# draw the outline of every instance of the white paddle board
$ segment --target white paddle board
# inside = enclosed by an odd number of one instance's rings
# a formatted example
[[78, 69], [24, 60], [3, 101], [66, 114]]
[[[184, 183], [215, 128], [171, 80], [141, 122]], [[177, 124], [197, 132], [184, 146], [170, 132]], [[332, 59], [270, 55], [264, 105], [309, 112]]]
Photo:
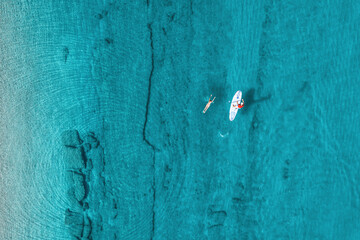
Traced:
[[[235, 118], [238, 111], [237, 105], [241, 102], [242, 97], [242, 93], [241, 91], [237, 91], [234, 96], [231, 102], [230, 110], [229, 115], [230, 122], [231, 120], [232, 122]], [[235, 107], [232, 105], [236, 105], [236, 107]]]

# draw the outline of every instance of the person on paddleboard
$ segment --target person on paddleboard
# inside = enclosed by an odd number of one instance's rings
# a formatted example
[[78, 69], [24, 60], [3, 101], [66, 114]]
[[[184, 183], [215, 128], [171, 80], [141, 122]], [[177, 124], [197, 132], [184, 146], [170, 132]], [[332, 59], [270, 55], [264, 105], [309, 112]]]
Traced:
[[244, 105], [244, 101], [242, 98], [241, 102], [239, 101], [238, 101], [236, 106], [234, 103], [233, 107], [235, 107], [239, 109], [241, 109]]
[[211, 95], [208, 102], [205, 107], [203, 111], [204, 115], [210, 106], [212, 102], [213, 103], [216, 97], [215, 97], [211, 100], [212, 95]]

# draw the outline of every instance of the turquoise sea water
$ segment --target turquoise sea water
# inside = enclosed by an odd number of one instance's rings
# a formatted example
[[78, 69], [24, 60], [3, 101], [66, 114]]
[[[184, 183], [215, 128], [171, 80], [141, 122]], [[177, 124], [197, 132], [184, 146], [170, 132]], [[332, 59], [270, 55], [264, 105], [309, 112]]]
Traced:
[[[88, 1], [2, 0], [0, 6], [0, 239], [276, 239], [360, 239], [360, 127], [359, 123], [360, 111], [360, 2], [354, 0], [312, 1], [239, 1], [235, 0], [213, 1], [152, 1]], [[242, 90], [245, 104], [233, 122], [229, 122], [230, 101], [237, 90]], [[211, 93], [217, 98], [205, 115], [201, 113]]]

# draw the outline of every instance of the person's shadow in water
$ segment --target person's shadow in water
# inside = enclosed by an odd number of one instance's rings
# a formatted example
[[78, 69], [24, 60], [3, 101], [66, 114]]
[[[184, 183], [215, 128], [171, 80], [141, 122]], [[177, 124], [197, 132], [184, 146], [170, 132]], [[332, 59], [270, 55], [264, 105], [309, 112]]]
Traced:
[[217, 97], [220, 101], [220, 99], [224, 99], [226, 94], [225, 95], [226, 91], [226, 90], [225, 86], [219, 85], [215, 85], [215, 84], [210, 86], [210, 91], [213, 95], [214, 98], [214, 96]]
[[255, 90], [256, 89], [252, 88], [245, 92], [242, 98], [244, 99], [244, 107], [242, 112], [245, 114], [247, 113], [252, 106], [256, 104], [270, 99], [271, 98], [271, 94], [265, 97], [261, 97], [257, 99], [256, 100], [254, 96], [255, 94]]

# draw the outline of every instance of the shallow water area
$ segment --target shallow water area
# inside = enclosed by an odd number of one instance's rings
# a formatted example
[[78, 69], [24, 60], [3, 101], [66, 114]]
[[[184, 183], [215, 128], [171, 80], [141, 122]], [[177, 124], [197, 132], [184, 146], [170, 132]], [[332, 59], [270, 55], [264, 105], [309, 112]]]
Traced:
[[[17, 0], [0, 3], [0, 168], [0, 239], [360, 239], [359, 185], [360, 111], [359, 69], [360, 5], [357, 1], [314, 2], [310, 1], [151, 1], [27, 1]], [[245, 104], [233, 122], [229, 121], [230, 101], [237, 90], [242, 91]], [[202, 113], [211, 93], [216, 99], [206, 113]]]

